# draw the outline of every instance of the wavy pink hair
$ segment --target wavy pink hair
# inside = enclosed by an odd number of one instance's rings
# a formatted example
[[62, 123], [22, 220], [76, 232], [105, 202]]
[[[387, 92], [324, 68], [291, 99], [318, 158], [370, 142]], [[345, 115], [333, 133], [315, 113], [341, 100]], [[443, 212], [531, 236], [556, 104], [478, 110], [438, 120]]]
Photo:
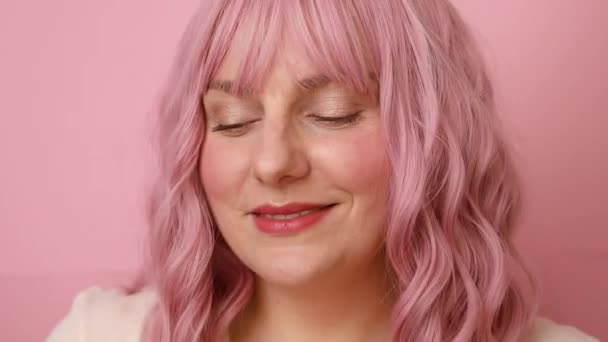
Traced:
[[[518, 341], [527, 333], [536, 309], [536, 286], [514, 249], [510, 237], [520, 205], [519, 185], [496, 112], [493, 91], [482, 57], [467, 27], [453, 6], [444, 0], [310, 0], [290, 1], [204, 0], [188, 25], [159, 106], [155, 135], [160, 167], [149, 205], [150, 231], [149, 255], [140, 275], [129, 290], [134, 293], [149, 285], [158, 293], [159, 300], [146, 321], [145, 340], [169, 342], [217, 341], [225, 336], [228, 326], [252, 296], [254, 277], [229, 248], [214, 223], [197, 170], [206, 127], [201, 97], [226, 55], [236, 31], [245, 27], [239, 47], [244, 49], [237, 79], [239, 87], [260, 87], [283, 40], [296, 39], [318, 71], [349, 87], [372, 94], [378, 102], [391, 169], [385, 242], [386, 269], [399, 296], [392, 313], [392, 341]], [[374, 88], [369, 76], [373, 74], [380, 87]]]

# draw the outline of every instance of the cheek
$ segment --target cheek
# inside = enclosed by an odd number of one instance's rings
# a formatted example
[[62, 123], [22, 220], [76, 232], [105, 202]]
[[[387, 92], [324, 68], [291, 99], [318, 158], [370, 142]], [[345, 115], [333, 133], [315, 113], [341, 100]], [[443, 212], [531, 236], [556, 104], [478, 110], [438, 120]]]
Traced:
[[379, 132], [365, 132], [345, 137], [339, 141], [335, 141], [319, 145], [317, 149], [317, 164], [322, 165], [324, 176], [334, 185], [354, 195], [377, 196], [379, 192], [384, 192], [388, 178], [388, 166], [381, 138]]
[[386, 215], [386, 200], [388, 191], [389, 169], [383, 141], [379, 132], [352, 132], [354, 133], [318, 147], [317, 164], [321, 169], [320, 173], [327, 187], [337, 189], [345, 195], [348, 202], [345, 210], [346, 214], [341, 217], [340, 230], [332, 242], [333, 246], [342, 246], [352, 259], [361, 261], [361, 258], [368, 258], [374, 254], [382, 243], [384, 235], [382, 228], [385, 223]]
[[204, 188], [209, 200], [212, 204], [217, 201], [232, 201], [239, 192], [247, 171], [247, 157], [242, 148], [235, 148], [233, 144], [226, 144], [217, 139], [209, 138], [204, 142], [201, 153], [201, 161], [199, 165], [199, 175]]

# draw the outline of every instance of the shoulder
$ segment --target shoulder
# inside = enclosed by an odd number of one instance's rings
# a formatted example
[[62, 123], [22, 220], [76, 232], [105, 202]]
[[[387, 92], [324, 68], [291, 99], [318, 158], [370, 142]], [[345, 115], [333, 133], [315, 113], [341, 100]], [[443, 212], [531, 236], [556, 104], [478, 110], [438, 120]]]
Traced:
[[599, 342], [599, 340], [582, 332], [578, 329], [572, 326], [559, 324], [549, 319], [542, 317], [537, 317], [533, 323], [531, 335], [526, 342]]
[[106, 289], [99, 287], [91, 287], [79, 292], [74, 298], [68, 313], [59, 321], [45, 341], [50, 342], [95, 342], [99, 341], [136, 342], [140, 340], [141, 333], [147, 314], [156, 302], [156, 293], [149, 288], [130, 295], [125, 294], [116, 289]]

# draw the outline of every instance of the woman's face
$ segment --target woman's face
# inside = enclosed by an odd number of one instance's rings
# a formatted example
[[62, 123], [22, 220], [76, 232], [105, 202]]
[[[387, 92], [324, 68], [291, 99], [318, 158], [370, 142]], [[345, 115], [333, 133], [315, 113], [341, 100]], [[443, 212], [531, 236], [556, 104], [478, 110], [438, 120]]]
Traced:
[[[201, 154], [200, 175], [213, 215], [226, 242], [243, 263], [264, 280], [277, 284], [300, 285], [334, 272], [353, 270], [372, 261], [382, 240], [388, 173], [377, 105], [368, 97], [318, 77], [318, 72], [307, 63], [302, 53], [292, 46], [279, 52], [259, 94], [242, 97], [232, 96], [226, 92], [240, 62], [238, 53], [229, 53], [203, 100], [206, 118], [206, 131]], [[282, 206], [294, 202], [318, 205], [336, 204], [319, 215], [315, 213], [317, 221], [298, 231], [286, 232], [268, 232], [260, 228], [281, 226], [281, 221], [269, 218], [257, 220], [266, 222], [266, 226], [256, 224], [256, 208], [263, 205]], [[342, 122], [323, 121], [319, 117], [335, 118], [350, 115]], [[217, 126], [249, 123], [244, 126], [223, 130]], [[283, 226], [302, 228], [293, 220]], [[303, 215], [299, 221], [308, 221]]]

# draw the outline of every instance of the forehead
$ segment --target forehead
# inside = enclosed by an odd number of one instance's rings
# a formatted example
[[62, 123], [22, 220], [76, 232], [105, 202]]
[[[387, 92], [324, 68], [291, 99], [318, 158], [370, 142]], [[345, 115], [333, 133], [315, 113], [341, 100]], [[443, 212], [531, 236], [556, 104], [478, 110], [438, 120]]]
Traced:
[[[328, 75], [322, 74], [319, 70], [310, 60], [303, 49], [299, 47], [290, 39], [285, 39], [276, 48], [267, 64], [267, 69], [253, 77], [254, 81], [242, 86], [240, 93], [234, 95], [243, 96], [252, 95], [263, 90], [263, 88], [270, 87], [284, 88], [283, 90], [294, 87], [304, 90], [308, 90], [322, 86], [332, 81]], [[235, 37], [222, 63], [210, 82], [208, 88], [221, 90], [225, 92], [232, 93], [236, 91], [235, 84], [240, 83], [240, 68], [248, 64], [242, 59], [247, 58], [246, 47], [239, 37]], [[263, 63], [253, 63], [258, 65]]]

